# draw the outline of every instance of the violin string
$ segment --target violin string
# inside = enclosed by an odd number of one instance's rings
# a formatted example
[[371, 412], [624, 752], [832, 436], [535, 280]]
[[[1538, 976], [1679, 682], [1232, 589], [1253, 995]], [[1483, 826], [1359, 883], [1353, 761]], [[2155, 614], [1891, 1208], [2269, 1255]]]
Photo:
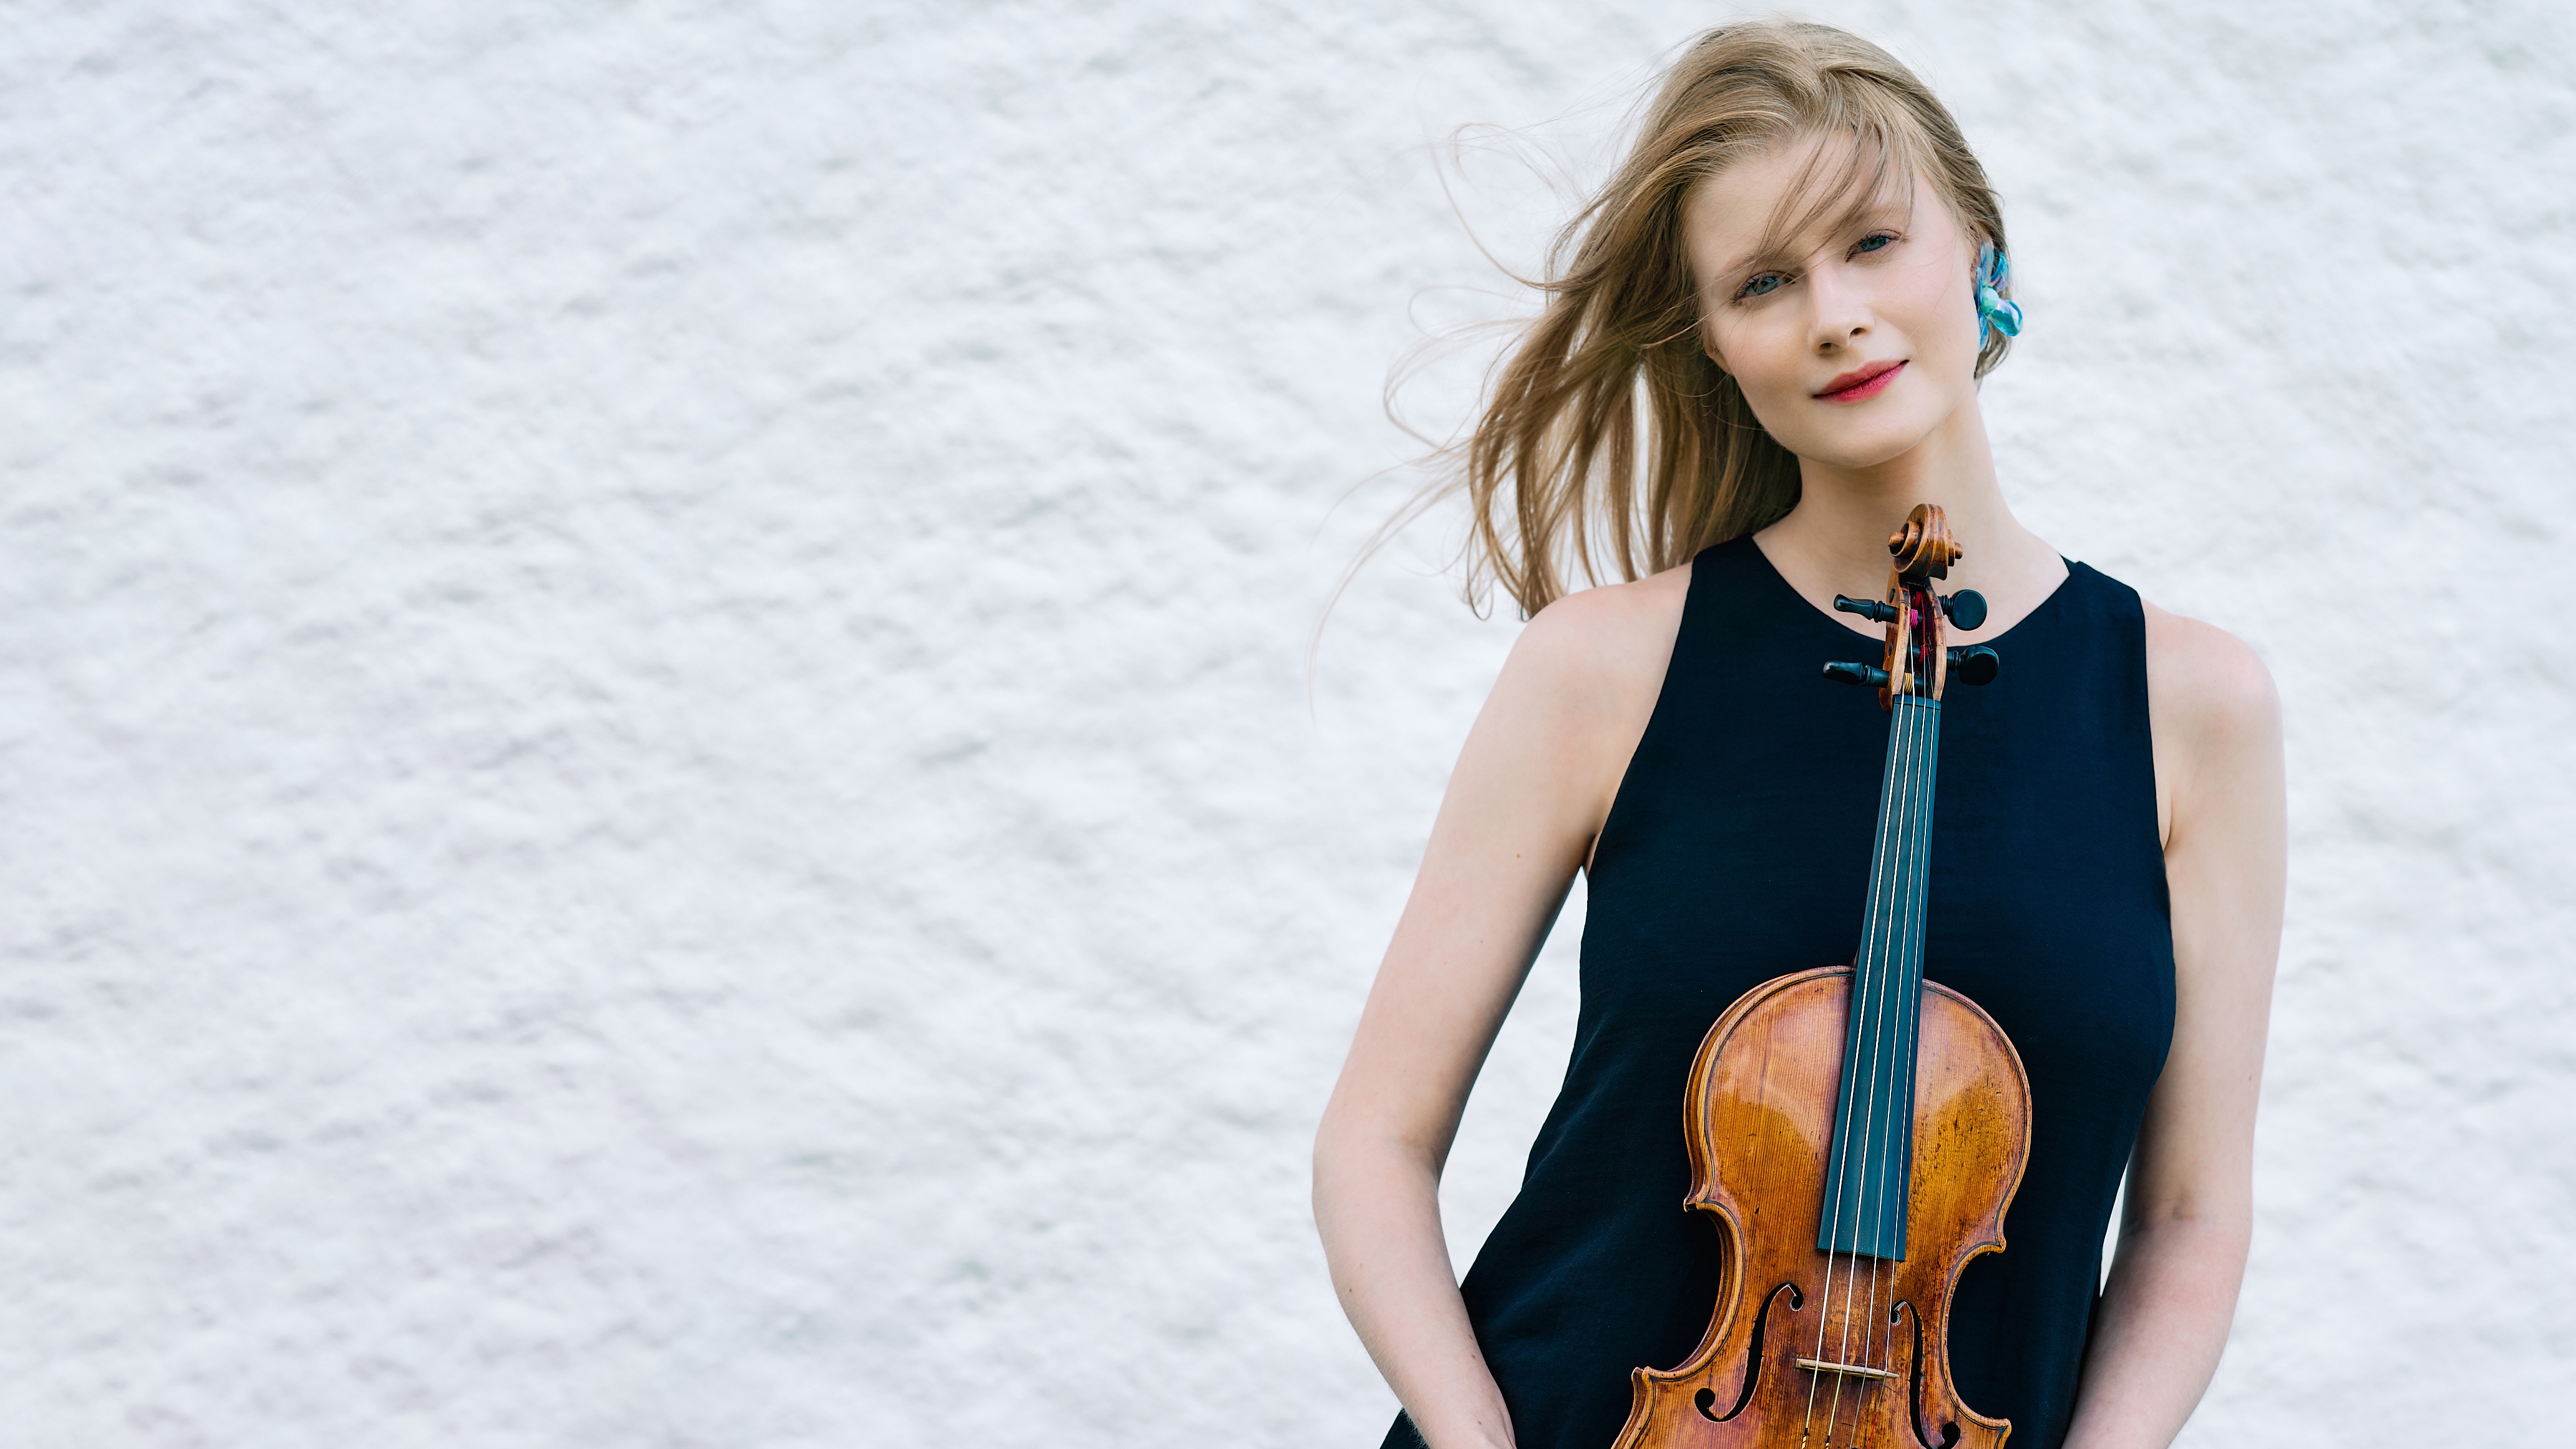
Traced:
[[[1873, 1220], [1873, 1245], [1884, 1232], [1889, 1193], [1883, 1174], [1871, 1171], [1879, 1139], [1878, 1089], [1882, 1051], [1890, 1061], [1902, 1049], [1897, 977], [1919, 959], [1909, 931], [1899, 940], [1898, 910], [1917, 896], [1925, 868], [1932, 773], [1923, 756], [1937, 728], [1937, 718], [1899, 689], [1891, 693], [1891, 752], [1883, 793], [1894, 830], [1882, 832], [1873, 861], [1872, 916], [1855, 969], [1857, 997], [1852, 1006], [1870, 1039], [1870, 1079], [1861, 1122], [1860, 1155], [1836, 1175], [1834, 1206], [1828, 1223], [1840, 1224], [1845, 1189], [1853, 1176], [1861, 1177], [1848, 1227], [1855, 1243], [1864, 1212]], [[1837, 1362], [1857, 1362], [1849, 1356], [1850, 1306], [1858, 1296], [1858, 1259], [1865, 1255], [1856, 1246], [1841, 1254], [1828, 1249], [1825, 1291], [1819, 1301], [1818, 1359], [1830, 1326], [1835, 1258], [1846, 1257], [1843, 1331]], [[1883, 1268], [1871, 1252], [1871, 1289], [1863, 1329], [1863, 1358], [1876, 1356], [1875, 1317]], [[1902, 1138], [1893, 1114], [1907, 1107], [1890, 1092], [1886, 1140], [1891, 1150]], [[1838, 1375], [1828, 1419], [1827, 1446], [1838, 1423], [1843, 1375]], [[1905, 664], [1919, 667], [1931, 647], [1916, 637]], [[1899, 591], [1900, 606], [1922, 615], [1911, 592]], [[1810, 1430], [1817, 1386], [1811, 1378], [1806, 1418]], [[1933, 674], [1918, 667], [1912, 673], [1927, 683]]]
[[[1898, 994], [1903, 987], [1902, 958], [1905, 950], [1904, 933], [1898, 923], [1910, 894], [1915, 784], [1921, 709], [1907, 703], [1906, 742], [1901, 768], [1896, 855], [1897, 881], [1891, 893], [1896, 910], [1891, 912], [1885, 985], [1881, 989], [1881, 1020], [1873, 1023], [1873, 1094], [1880, 1078], [1877, 1056], [1883, 1035], [1891, 1038], [1884, 1043], [1891, 1059], [1898, 1045], [1892, 1038], [1903, 1010]], [[1863, 1319], [1863, 1341], [1860, 1361], [1874, 1361], [1876, 1313], [1880, 1282], [1880, 1259], [1872, 1256], [1868, 1310]], [[1882, 1175], [1872, 1215], [1872, 1242], [1883, 1240], [1888, 1192]], [[1887, 1131], [1891, 1151], [1897, 1137], [1892, 1115], [1903, 1107], [1891, 1090]], [[1876, 1160], [1880, 1122], [1874, 1099], [1871, 1121], [1871, 1159]]]
[[[1879, 1187], [1874, 1165], [1878, 1030], [1884, 1007], [1888, 951], [1893, 939], [1892, 921], [1902, 857], [1901, 809], [1910, 717], [1898, 680], [1891, 702], [1891, 741], [1885, 782], [1881, 855], [1872, 897], [1874, 906], [1866, 980], [1854, 1005], [1857, 1029], [1853, 1042], [1856, 1075], [1866, 1072], [1867, 1088], [1855, 1092], [1858, 1111], [1850, 1159], [1860, 1176], [1847, 1233], [1851, 1247], [1836, 1363], [1851, 1363], [1849, 1336], [1861, 1257], [1859, 1228], [1871, 1193]], [[1839, 1405], [1848, 1377], [1837, 1374], [1829, 1409], [1825, 1443], [1830, 1446], [1839, 1423]], [[1870, 1054], [1864, 1069], [1856, 1058], [1865, 1033]]]
[[[1904, 951], [1906, 947], [1906, 905], [1911, 899], [1911, 848], [1925, 712], [1910, 694], [1896, 698], [1896, 754], [1888, 783], [1888, 888], [1878, 931], [1878, 979], [1870, 1006], [1870, 1114], [1861, 1147], [1870, 1166], [1870, 1190], [1852, 1214], [1852, 1238], [1860, 1238], [1860, 1207], [1868, 1207], [1871, 1246], [1881, 1246], [1891, 1188], [1880, 1148], [1896, 1145], [1896, 1113], [1904, 1106], [1887, 1075], [1896, 1069], [1896, 1038], [1905, 1009], [1898, 996], [1904, 983]], [[1870, 1252], [1870, 1306], [1860, 1317], [1860, 1357], [1845, 1350], [1841, 1360], [1853, 1365], [1876, 1358], [1880, 1255]], [[1849, 1336], [1857, 1282], [1842, 1297], [1845, 1336]], [[1880, 1089], [1886, 1089], [1886, 1102], [1880, 1102]], [[1852, 1277], [1861, 1269], [1855, 1260]]]
[[[1870, 900], [1863, 941], [1856, 956], [1850, 1010], [1853, 1014], [1866, 1012], [1871, 960], [1880, 948], [1879, 936], [1887, 916], [1878, 894], [1889, 881], [1893, 842], [1883, 830], [1874, 843]], [[1823, 1289], [1818, 1302], [1818, 1331], [1814, 1357], [1823, 1361], [1825, 1339], [1830, 1327], [1836, 1259], [1841, 1255], [1831, 1246], [1839, 1236], [1839, 1231], [1829, 1233]], [[1846, 1186], [1854, 1175], [1848, 1158], [1836, 1164], [1832, 1204], [1827, 1216], [1828, 1227], [1839, 1227]], [[1892, 799], [1901, 734], [1892, 742], [1889, 764], [1882, 786], [1883, 799]], [[1812, 1415], [1819, 1382], [1812, 1374], [1802, 1433], [1802, 1443], [1812, 1427]], [[1840, 1378], [1838, 1374], [1836, 1399], [1829, 1409], [1828, 1444], [1831, 1436], [1831, 1417], [1838, 1407]], [[1891, 720], [1891, 731], [1902, 729], [1902, 714]]]
[[[1894, 985], [1889, 979], [1893, 950], [1898, 946], [1896, 913], [1903, 896], [1906, 830], [1903, 823], [1910, 812], [1917, 712], [1900, 690], [1891, 696], [1891, 748], [1882, 794], [1893, 829], [1881, 831], [1873, 866], [1872, 916], [1856, 970], [1857, 997], [1852, 1008], [1868, 1040], [1870, 1054], [1857, 1143], [1858, 1155], [1846, 1154], [1843, 1180], [1857, 1172], [1860, 1182], [1852, 1201], [1842, 1327], [1835, 1362], [1850, 1363], [1851, 1304], [1857, 1299], [1860, 1258], [1870, 1256], [1872, 1277], [1871, 1312], [1874, 1316], [1878, 1267], [1876, 1254], [1864, 1254], [1858, 1246], [1860, 1224], [1866, 1213], [1883, 1220], [1886, 1187], [1876, 1165], [1881, 1057]], [[1846, 1376], [1837, 1374], [1834, 1393], [1828, 1405], [1827, 1446], [1832, 1442]], [[1841, 1183], [1838, 1179], [1835, 1218], [1840, 1226]], [[1869, 1352], [1870, 1325], [1864, 1321], [1864, 1356]], [[1820, 1322], [1819, 1359], [1825, 1324]], [[1828, 1289], [1833, 1261], [1828, 1257]]]
[[[1939, 724], [1931, 706], [1918, 704], [1909, 708], [1915, 719], [1906, 759], [1907, 785], [1903, 815], [1902, 875], [1899, 892], [1905, 916], [1919, 921], [1918, 904], [1928, 863], [1928, 840], [1933, 773], [1928, 750]], [[1911, 987], [1920, 997], [1914, 969], [1919, 960], [1919, 932], [1905, 929], [1893, 942], [1898, 959], [1885, 994], [1895, 1019], [1889, 1025], [1891, 1055], [1903, 1052], [1907, 1044], [1900, 1028], [1906, 1008], [1898, 993]], [[1864, 1356], [1876, 1362], [1877, 1350], [1873, 1347], [1880, 1276], [1880, 1263], [1873, 1258], [1869, 1310], [1864, 1322]], [[1892, 1155], [1906, 1125], [1896, 1115], [1909, 1109], [1910, 1103], [1892, 1098], [1889, 1106], [1888, 1139]], [[1888, 1200], [1881, 1193], [1872, 1237], [1883, 1237]], [[1907, 1065], [1891, 1063], [1901, 1074]]]
[[[1870, 1161], [1878, 1161], [1878, 1090], [1885, 1071], [1905, 1071], [1896, 1056], [1905, 1009], [1898, 996], [1903, 989], [1906, 948], [1905, 910], [1914, 896], [1914, 804], [1919, 786], [1925, 708], [1908, 700], [1898, 705], [1905, 718], [1896, 781], [1896, 842], [1891, 850], [1897, 878], [1888, 892], [1888, 924], [1878, 991], [1878, 1009], [1870, 1020]], [[1843, 1361], [1875, 1361], [1878, 1339], [1878, 1256], [1870, 1256], [1870, 1306], [1860, 1322], [1860, 1358]], [[1885, 1174], [1875, 1174], [1875, 1196], [1870, 1204], [1870, 1244], [1882, 1242], [1888, 1223], [1888, 1183]], [[1892, 1153], [1900, 1136], [1895, 1114], [1905, 1107], [1893, 1084], [1888, 1084], [1886, 1144]], [[1844, 1295], [1844, 1318], [1850, 1318], [1850, 1295]], [[1880, 1068], [1880, 1049], [1886, 1054], [1886, 1068]]]
[[[1908, 1025], [1894, 1049], [1905, 1054], [1902, 1078], [1909, 1086], [1902, 1117], [1892, 1120], [1890, 1130], [1905, 1147], [1904, 1177], [1910, 1189], [1904, 1211], [1910, 1213], [1912, 1177], [1911, 1130], [1920, 1057], [1920, 1010], [1924, 993], [1923, 956], [1937, 785], [1938, 744], [1942, 721], [1938, 697], [1927, 696], [1919, 707], [1920, 735], [1913, 763], [1915, 779], [1908, 810], [1907, 930], [1904, 937], [1903, 1019]], [[1922, 600], [1933, 631], [1921, 651], [1923, 678], [1938, 679], [1941, 665], [1938, 604], [1927, 588]], [[1888, 1357], [1892, 1361], [1894, 1341], [1893, 1286], [1891, 1282]]]
[[[1872, 1020], [1872, 1101], [1867, 1130], [1867, 1161], [1878, 1162], [1882, 1124], [1887, 1152], [1892, 1156], [1904, 1138], [1900, 1116], [1909, 1106], [1891, 1081], [1883, 1125], [1875, 1096], [1883, 1078], [1878, 1054], [1884, 1049], [1888, 1071], [1904, 1070], [1896, 1058], [1904, 1049], [1905, 1004], [1900, 995], [1911, 981], [1918, 954], [1914, 923], [1926, 859], [1932, 776], [1927, 756], [1938, 722], [1930, 706], [1910, 695], [1897, 703], [1902, 715], [1899, 753], [1893, 786], [1894, 874], [1888, 910], [1881, 983]], [[1881, 1366], [1875, 1332], [1883, 1264], [1873, 1253], [1860, 1357], [1842, 1359]], [[1871, 1243], [1883, 1243], [1892, 1192], [1884, 1172], [1873, 1176], [1874, 1197], [1870, 1199]], [[1910, 663], [1919, 665], [1930, 646], [1923, 643]], [[1905, 607], [1921, 616], [1910, 594]], [[1846, 1336], [1851, 1297], [1846, 1293]], [[1930, 677], [1917, 667], [1917, 680]]]
[[[1911, 1085], [1919, 1063], [1919, 1029], [1923, 912], [1922, 907], [1927, 891], [1934, 794], [1937, 781], [1937, 740], [1941, 722], [1936, 701], [1919, 706], [1922, 736], [1914, 763], [1915, 779], [1908, 825], [1909, 854], [1907, 900], [1910, 929], [1906, 932], [1903, 989], [1910, 994], [1900, 1012], [1912, 1028], [1901, 1032], [1892, 1050], [1906, 1055], [1902, 1078]], [[1913, 1094], [1898, 1109], [1906, 1115], [1891, 1121], [1890, 1132], [1910, 1150]], [[1908, 1149], [1903, 1168], [1910, 1186], [1912, 1161]], [[1880, 1324], [1873, 1299], [1872, 1324]], [[1893, 1323], [1890, 1319], [1890, 1351], [1893, 1346]], [[1910, 1195], [1904, 1211], [1910, 1211]]]
[[[1878, 940], [1870, 988], [1861, 1005], [1862, 1026], [1868, 1045], [1865, 1092], [1862, 1096], [1858, 1161], [1863, 1174], [1853, 1208], [1849, 1239], [1854, 1245], [1844, 1300], [1842, 1330], [1835, 1360], [1853, 1363], [1849, 1338], [1862, 1253], [1860, 1228], [1873, 1198], [1885, 1192], [1876, 1154], [1882, 1034], [1889, 988], [1887, 972], [1894, 933], [1883, 924]], [[1912, 714], [1904, 700], [1901, 691], [1892, 696], [1892, 750], [1886, 788], [1890, 813], [1900, 820]], [[1895, 906], [1902, 865], [1902, 825], [1890, 833], [1888, 872], [1890, 883], [1888, 906]], [[1839, 1398], [1849, 1379], [1837, 1374], [1835, 1400], [1829, 1411], [1827, 1442], [1830, 1446], [1838, 1418]], [[1892, 924], [1892, 913], [1882, 911], [1882, 922]]]

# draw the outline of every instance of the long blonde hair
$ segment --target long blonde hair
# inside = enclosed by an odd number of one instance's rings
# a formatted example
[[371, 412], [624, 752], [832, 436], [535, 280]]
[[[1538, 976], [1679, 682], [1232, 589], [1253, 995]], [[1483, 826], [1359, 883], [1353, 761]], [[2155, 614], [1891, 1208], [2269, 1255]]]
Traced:
[[[1770, 219], [1775, 239], [1805, 230], [1831, 211], [1927, 176], [1962, 224], [2001, 251], [2005, 240], [1999, 205], [1953, 118], [1910, 70], [1875, 45], [1831, 26], [1769, 20], [1722, 27], [1700, 36], [1667, 72], [1624, 159], [1604, 188], [1561, 230], [1550, 252], [1543, 310], [1497, 369], [1476, 425], [1415, 509], [1463, 491], [1473, 507], [1465, 553], [1467, 598], [1481, 610], [1496, 583], [1529, 615], [1566, 593], [1569, 567], [1599, 584], [1604, 560], [1623, 581], [1677, 565], [1706, 547], [1761, 529], [1787, 513], [1800, 498], [1799, 461], [1759, 424], [1738, 385], [1702, 349], [1699, 298], [1688, 257], [1683, 220], [1692, 186], [1742, 156], [1810, 132], [1851, 142], [1839, 181], [1789, 191], [1813, 199], [1799, 213]], [[1991, 332], [1974, 369], [1980, 379], [2004, 356], [2008, 338]]]

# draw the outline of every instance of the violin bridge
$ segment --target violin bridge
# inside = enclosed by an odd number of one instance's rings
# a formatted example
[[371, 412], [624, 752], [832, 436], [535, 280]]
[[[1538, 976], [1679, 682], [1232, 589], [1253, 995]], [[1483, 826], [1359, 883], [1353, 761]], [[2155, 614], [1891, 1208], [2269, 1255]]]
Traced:
[[1831, 1362], [1799, 1356], [1794, 1362], [1798, 1368], [1818, 1373], [1829, 1373], [1847, 1377], [1883, 1380], [1894, 1380], [1899, 1376], [1892, 1371], [1860, 1365]]

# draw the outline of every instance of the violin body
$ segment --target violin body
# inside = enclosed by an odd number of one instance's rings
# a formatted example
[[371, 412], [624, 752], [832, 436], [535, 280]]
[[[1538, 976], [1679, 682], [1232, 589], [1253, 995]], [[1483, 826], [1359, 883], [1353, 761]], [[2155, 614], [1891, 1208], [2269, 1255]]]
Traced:
[[[1818, 1251], [1836, 1099], [1854, 971], [1833, 966], [1773, 979], [1740, 998], [1708, 1032], [1690, 1073], [1684, 1120], [1694, 1179], [1687, 1206], [1715, 1217], [1725, 1263], [1715, 1314], [1696, 1352], [1677, 1369], [1635, 1369], [1631, 1417], [1615, 1449], [1826, 1449], [1892, 1449], [2001, 1446], [2011, 1426], [1975, 1413], [1958, 1398], [1946, 1358], [1950, 1294], [1970, 1258], [2003, 1247], [2002, 1221], [2028, 1156], [2028, 1081], [2016, 1049], [1982, 1009], [1937, 982], [1922, 985], [1907, 1257], [1895, 1262]], [[1890, 1377], [1800, 1367], [1800, 1360], [1879, 1370]]]

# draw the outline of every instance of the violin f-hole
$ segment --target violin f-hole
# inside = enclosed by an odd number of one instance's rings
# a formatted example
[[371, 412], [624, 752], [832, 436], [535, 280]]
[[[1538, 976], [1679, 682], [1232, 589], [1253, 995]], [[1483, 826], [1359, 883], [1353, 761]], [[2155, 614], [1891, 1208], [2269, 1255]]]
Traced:
[[1918, 1441], [1927, 1449], [1954, 1449], [1962, 1435], [1957, 1422], [1944, 1422], [1941, 1437], [1937, 1443], [1924, 1430], [1922, 1418], [1923, 1376], [1923, 1349], [1922, 1326], [1918, 1312], [1910, 1301], [1900, 1301], [1890, 1309], [1891, 1326], [1900, 1312], [1910, 1321], [1913, 1331], [1913, 1344], [1909, 1420]]
[[1725, 1414], [1711, 1413], [1716, 1397], [1713, 1390], [1703, 1387], [1694, 1396], [1694, 1404], [1701, 1416], [1713, 1422], [1727, 1422], [1740, 1414], [1749, 1402], [1757, 1383], [1762, 1361], [1762, 1350], [1771, 1304], [1784, 1292], [1789, 1293], [1789, 1309], [1794, 1312], [1803, 1308], [1803, 1299], [1794, 1282], [1783, 1281], [1765, 1298], [1761, 1313], [1754, 1319], [1739, 1396]]

